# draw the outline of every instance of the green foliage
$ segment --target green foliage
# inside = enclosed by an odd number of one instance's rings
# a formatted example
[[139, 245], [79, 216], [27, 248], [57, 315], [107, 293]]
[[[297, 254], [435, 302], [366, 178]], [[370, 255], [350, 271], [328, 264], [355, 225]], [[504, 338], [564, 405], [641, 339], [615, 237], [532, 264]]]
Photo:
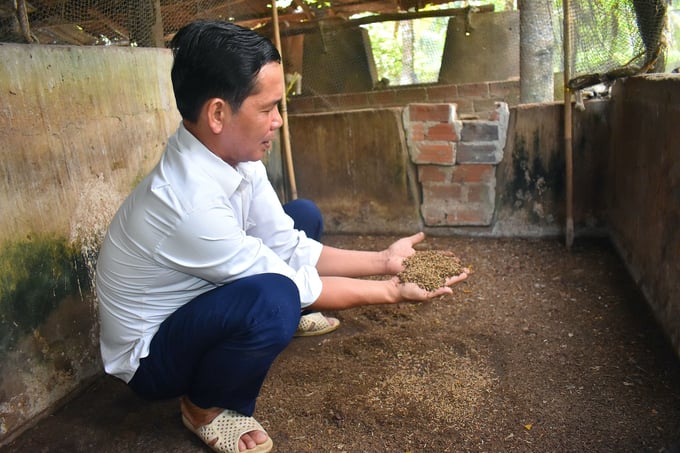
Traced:
[[670, 71], [676, 68], [680, 67], [680, 0], [673, 0], [672, 8], [669, 8], [669, 35], [667, 55], [667, 70]]
[[[644, 58], [644, 49], [640, 36], [632, 0], [590, 0], [586, 2], [573, 2], [571, 8], [574, 19], [571, 30], [574, 41], [572, 71], [576, 74], [603, 72], [631, 63], [636, 57], [638, 61]], [[400, 29], [405, 22], [380, 22], [367, 25], [379, 79], [388, 78], [391, 85], [414, 83], [431, 83], [437, 81], [446, 34], [448, 18], [413, 19], [413, 61], [412, 65], [416, 78], [415, 82], [409, 79], [410, 66], [404, 64], [404, 57], [410, 44], [403, 41]], [[669, 9], [669, 34], [667, 56], [669, 70], [680, 65], [680, 0], [672, 0]], [[562, 0], [554, 0], [553, 9], [555, 16], [556, 48], [561, 50], [561, 32]], [[495, 12], [513, 9], [515, 2], [511, 0], [467, 1], [472, 6], [493, 4]], [[437, 6], [437, 8], [458, 8], [467, 5], [459, 1]], [[561, 70], [561, 51], [555, 54], [557, 71]]]
[[0, 248], [0, 350], [5, 351], [10, 348], [21, 334], [26, 334], [42, 324], [64, 297], [76, 294], [91, 287], [86, 266], [79, 250], [65, 238], [47, 235], [38, 235], [22, 241], [6, 241]]
[[[370, 24], [365, 26], [369, 33], [375, 64], [378, 74], [378, 79], [387, 78], [392, 85], [397, 85], [413, 83], [433, 83], [438, 81], [439, 73], [449, 18], [445, 17], [416, 19], [411, 21], [413, 30], [413, 43], [404, 42], [400, 28], [406, 27], [406, 21], [380, 22]], [[475, 6], [493, 4], [496, 12], [512, 8], [513, 0], [486, 0], [465, 2], [457, 1], [442, 5], [424, 7], [421, 11], [440, 9], [459, 8], [469, 5]], [[412, 66], [417, 80], [411, 81], [409, 76], [410, 66], [404, 64], [405, 55], [411, 45], [413, 59]]]
[[386, 78], [392, 81], [399, 80], [402, 68], [401, 53], [401, 48], [397, 40], [398, 32], [397, 23], [393, 22], [384, 22], [382, 23], [370, 24], [366, 26], [369, 32], [370, 39], [379, 80], [380, 78]]
[[[448, 18], [425, 18], [411, 21], [413, 28], [413, 61], [412, 65], [416, 76], [414, 83], [422, 83], [437, 82], [446, 34]], [[395, 21], [393, 22], [382, 22], [366, 25], [368, 29], [379, 79], [386, 78], [390, 80], [393, 85], [398, 84], [408, 76], [404, 73], [410, 69], [404, 65], [404, 50], [411, 44], [404, 42], [399, 28], [405, 26], [406, 21]]]

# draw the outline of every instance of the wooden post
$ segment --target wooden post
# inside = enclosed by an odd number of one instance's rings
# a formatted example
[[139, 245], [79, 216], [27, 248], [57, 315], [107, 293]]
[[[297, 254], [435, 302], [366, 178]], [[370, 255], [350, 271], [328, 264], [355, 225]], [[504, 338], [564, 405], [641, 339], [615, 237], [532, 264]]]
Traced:
[[[284, 83], [283, 94], [280, 106], [280, 113], [282, 117], [282, 126], [283, 148], [290, 191], [289, 196], [291, 200], [297, 199], [297, 193], [294, 169], [293, 164], [288, 121], [287, 106], [287, 94]], [[274, 33], [275, 45], [281, 55], [282, 60], [281, 65], [281, 70], [285, 80], [282, 49], [278, 19], [276, 0], [272, 0], [272, 21], [274, 29]]]
[[566, 246], [569, 251], [573, 245], [574, 237], [573, 200], [573, 161], [572, 118], [571, 91], [569, 87], [569, 82], [571, 75], [571, 32], [570, 28], [571, 22], [571, 15], [569, 7], [569, 0], [563, 0], [563, 31], [564, 75], [564, 140], [566, 172]]

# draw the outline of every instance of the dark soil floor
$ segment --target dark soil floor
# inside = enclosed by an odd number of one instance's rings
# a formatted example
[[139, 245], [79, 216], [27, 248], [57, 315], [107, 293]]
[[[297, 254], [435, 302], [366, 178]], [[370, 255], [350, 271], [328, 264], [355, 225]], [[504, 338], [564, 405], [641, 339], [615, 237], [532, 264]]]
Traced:
[[[276, 362], [262, 390], [255, 415], [272, 436], [276, 452], [397, 452], [677, 452], [680, 445], [680, 362], [656, 324], [633, 281], [607, 240], [577, 240], [569, 253], [559, 240], [543, 240], [429, 237], [420, 248], [451, 249], [475, 271], [466, 282], [456, 286], [454, 294], [429, 303], [359, 308], [335, 314], [343, 322], [339, 330], [326, 336], [295, 339]], [[54, 414], [45, 418], [0, 452], [198, 452], [209, 451], [181, 424], [178, 401], [150, 403], [139, 399], [113, 378], [103, 377]], [[395, 237], [330, 236], [325, 239], [330, 245], [367, 249], [385, 248]]]

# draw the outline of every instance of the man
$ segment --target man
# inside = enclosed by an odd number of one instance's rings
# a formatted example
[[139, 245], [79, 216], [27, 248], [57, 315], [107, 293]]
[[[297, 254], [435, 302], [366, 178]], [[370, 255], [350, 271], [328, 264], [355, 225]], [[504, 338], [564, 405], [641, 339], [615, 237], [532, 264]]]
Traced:
[[273, 442], [252, 416], [260, 388], [274, 359], [289, 344], [298, 327], [302, 310], [338, 310], [362, 305], [428, 300], [452, 291], [449, 286], [465, 278], [466, 274], [448, 279], [445, 286], [430, 293], [413, 284], [402, 284], [397, 277], [382, 281], [355, 278], [372, 275], [395, 275], [403, 269], [403, 260], [415, 252], [412, 246], [425, 238], [422, 233], [399, 240], [380, 252], [343, 250], [326, 246], [306, 235], [318, 235], [321, 217], [312, 203], [301, 199], [283, 208], [268, 180], [262, 160], [283, 121], [277, 109], [285, 88], [279, 53], [271, 42], [252, 31], [229, 23], [200, 21], [182, 28], [172, 40], [174, 59], [172, 78], [174, 93], [182, 120], [155, 168], [126, 199], [112, 221], [99, 253], [96, 286], [100, 304], [102, 357], [107, 372], [124, 380], [137, 394], [150, 399], [179, 397], [183, 423], [217, 452], [269, 452]]

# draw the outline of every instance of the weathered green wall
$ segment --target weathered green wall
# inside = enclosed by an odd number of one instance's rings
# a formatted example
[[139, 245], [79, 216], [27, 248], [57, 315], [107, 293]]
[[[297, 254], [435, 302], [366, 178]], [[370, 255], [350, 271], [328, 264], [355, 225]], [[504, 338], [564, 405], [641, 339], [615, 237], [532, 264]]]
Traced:
[[91, 279], [100, 238], [122, 199], [155, 162], [169, 134], [179, 121], [169, 80], [170, 52], [145, 49], [6, 45], [0, 45], [0, 256], [0, 441], [66, 396], [80, 384], [101, 372], [98, 344], [97, 308], [92, 289]]

